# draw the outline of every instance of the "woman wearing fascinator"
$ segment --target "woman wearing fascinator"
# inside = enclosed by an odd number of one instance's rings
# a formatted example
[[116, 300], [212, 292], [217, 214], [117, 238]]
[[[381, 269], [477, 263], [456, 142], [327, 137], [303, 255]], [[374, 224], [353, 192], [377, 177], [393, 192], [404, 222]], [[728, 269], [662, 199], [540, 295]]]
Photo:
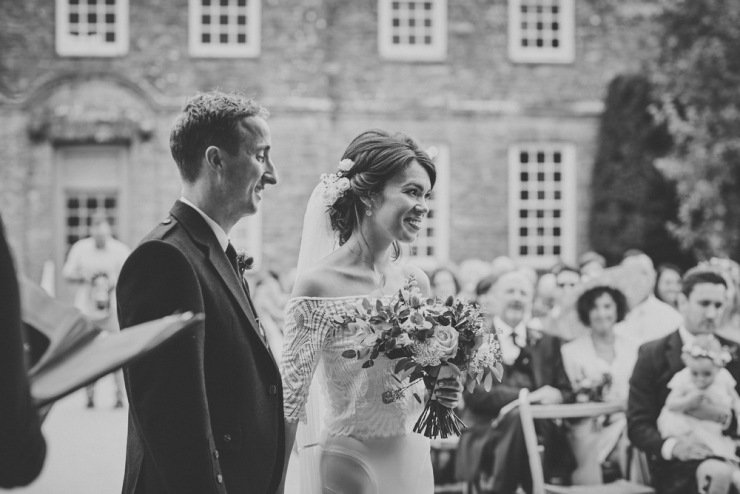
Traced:
[[[376, 300], [388, 298], [413, 278], [424, 296], [430, 295], [429, 280], [422, 270], [402, 263], [399, 243], [410, 243], [416, 239], [429, 210], [427, 202], [436, 178], [435, 166], [429, 156], [408, 137], [373, 129], [357, 136], [346, 149], [335, 173], [323, 175], [309, 201], [304, 222], [296, 283], [287, 308], [282, 370], [286, 427], [286, 458], [296, 442], [302, 493], [391, 494], [426, 494], [434, 491], [429, 439], [410, 430], [424, 407], [413, 395], [424, 395], [425, 389], [423, 382], [412, 383], [404, 397], [390, 403], [384, 403], [383, 392], [398, 385], [393, 371], [394, 361], [381, 356], [371, 368], [362, 368], [362, 360], [343, 358], [341, 354], [355, 347], [358, 335], [338, 330], [337, 321], [365, 299]], [[462, 387], [453, 371], [439, 375], [435, 393], [440, 403], [453, 409], [459, 401]]]

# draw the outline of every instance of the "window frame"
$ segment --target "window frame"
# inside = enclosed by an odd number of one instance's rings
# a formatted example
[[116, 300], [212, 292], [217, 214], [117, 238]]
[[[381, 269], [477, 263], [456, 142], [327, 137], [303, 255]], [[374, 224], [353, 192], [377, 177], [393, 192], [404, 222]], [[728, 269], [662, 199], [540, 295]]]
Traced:
[[[261, 0], [247, 0], [247, 20], [246, 25], [248, 41], [245, 45], [236, 44], [203, 43], [201, 39], [203, 32], [201, 18], [204, 14], [203, 11], [202, 0], [189, 0], [188, 8], [189, 16], [189, 28], [188, 32], [189, 54], [194, 57], [209, 58], [254, 58], [260, 56], [261, 52]], [[216, 7], [221, 8], [217, 0], [211, 0]]]
[[[129, 47], [129, 0], [115, 0], [115, 13], [116, 17], [115, 30], [116, 40], [112, 43], [103, 42], [91, 43], [94, 38], [90, 37], [84, 40], [69, 34], [70, 26], [69, 22], [70, 10], [70, 0], [56, 0], [55, 32], [55, 47], [58, 55], [67, 57], [80, 56], [105, 57], [115, 57], [127, 54]], [[104, 5], [106, 0], [96, 0]], [[85, 0], [80, 0], [78, 4], [82, 4]]]
[[[447, 35], [448, 27], [447, 0], [378, 0], [378, 47], [380, 58], [399, 61], [442, 61], [446, 59], [447, 53]], [[432, 12], [432, 45], [393, 45], [392, 40], [393, 33], [392, 26], [392, 3], [395, 1], [422, 3], [426, 1], [433, 3]]]
[[548, 0], [548, 3], [558, 1], [560, 5], [560, 15], [559, 19], [561, 34], [560, 41], [561, 45], [557, 48], [522, 47], [519, 41], [522, 34], [522, 19], [520, 9], [523, 0], [508, 0], [508, 50], [510, 60], [517, 63], [534, 63], [569, 64], [575, 62], [575, 0]]
[[[558, 261], [574, 262], [576, 256], [577, 224], [576, 208], [577, 200], [576, 167], [576, 147], [572, 143], [552, 141], [518, 143], [510, 146], [508, 154], [509, 194], [509, 256], [513, 259], [538, 269], [549, 269]], [[562, 156], [560, 171], [561, 175], [560, 223], [560, 254], [539, 255], [535, 254], [521, 255], [518, 250], [522, 244], [519, 229], [523, 224], [519, 215], [521, 209], [537, 209], [536, 205], [524, 208], [526, 201], [521, 199], [520, 194], [522, 190], [520, 175], [521, 170], [519, 156], [522, 151], [534, 152], [542, 150], [549, 152], [560, 151]], [[528, 203], [538, 204], [537, 199], [526, 199]], [[549, 209], [544, 201], [542, 209]], [[551, 205], [553, 199], [546, 199]]]

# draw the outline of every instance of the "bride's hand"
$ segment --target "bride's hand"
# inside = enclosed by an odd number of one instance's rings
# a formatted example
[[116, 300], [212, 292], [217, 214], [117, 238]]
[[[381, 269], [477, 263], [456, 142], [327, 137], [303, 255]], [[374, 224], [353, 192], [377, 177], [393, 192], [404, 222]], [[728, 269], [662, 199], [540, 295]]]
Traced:
[[449, 408], [455, 408], [461, 400], [463, 387], [461, 383], [461, 371], [453, 364], [447, 363], [441, 367], [437, 378], [433, 397], [442, 405]]

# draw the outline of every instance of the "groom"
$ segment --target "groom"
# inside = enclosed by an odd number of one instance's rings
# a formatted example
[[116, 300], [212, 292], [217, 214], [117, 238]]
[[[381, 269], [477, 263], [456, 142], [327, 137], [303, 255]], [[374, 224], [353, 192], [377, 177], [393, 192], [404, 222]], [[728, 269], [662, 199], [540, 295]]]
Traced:
[[283, 468], [284, 431], [281, 381], [278, 368], [267, 345], [227, 233], [242, 216], [256, 214], [265, 185], [277, 183], [277, 173], [270, 157], [271, 138], [265, 109], [252, 100], [233, 94], [210, 92], [191, 98], [178, 118], [170, 135], [170, 148], [182, 179], [182, 197], [175, 203], [168, 216], [147, 235], [125, 263], [117, 287], [119, 321], [122, 328], [180, 311], [205, 313], [205, 321], [197, 328], [131, 365], [124, 372], [130, 406], [128, 442], [123, 494], [178, 494], [275, 493]]

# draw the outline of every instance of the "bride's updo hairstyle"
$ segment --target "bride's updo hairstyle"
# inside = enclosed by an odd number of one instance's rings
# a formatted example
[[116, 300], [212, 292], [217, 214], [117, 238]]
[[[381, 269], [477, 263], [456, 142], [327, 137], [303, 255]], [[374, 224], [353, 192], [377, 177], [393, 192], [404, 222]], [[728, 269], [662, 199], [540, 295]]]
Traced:
[[350, 188], [329, 207], [329, 215], [332, 228], [339, 234], [339, 245], [345, 244], [367, 211], [362, 199], [368, 199], [382, 191], [388, 181], [395, 175], [404, 170], [415, 160], [422, 166], [429, 176], [432, 188], [436, 180], [436, 168], [428, 154], [424, 151], [409, 137], [401, 133], [393, 135], [381, 130], [368, 130], [359, 135], [350, 143], [342, 156], [342, 160], [348, 159], [354, 162], [353, 166], [342, 175], [349, 180]]

